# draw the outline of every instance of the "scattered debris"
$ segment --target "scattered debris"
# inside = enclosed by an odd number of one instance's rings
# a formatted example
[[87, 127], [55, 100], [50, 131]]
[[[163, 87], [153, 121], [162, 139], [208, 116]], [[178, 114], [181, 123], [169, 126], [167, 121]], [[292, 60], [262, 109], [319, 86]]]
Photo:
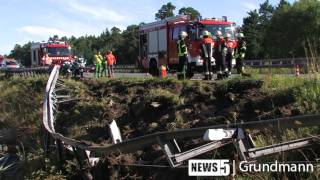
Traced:
[[114, 144], [116, 144], [122, 142], [122, 139], [119, 127], [118, 127], [116, 122], [114, 119], [109, 126], [112, 139]]

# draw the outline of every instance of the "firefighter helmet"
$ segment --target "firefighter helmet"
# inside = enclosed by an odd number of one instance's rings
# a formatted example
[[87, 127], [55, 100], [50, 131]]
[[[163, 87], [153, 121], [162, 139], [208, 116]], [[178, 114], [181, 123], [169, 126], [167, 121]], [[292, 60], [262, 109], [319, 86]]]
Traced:
[[218, 30], [219, 31], [216, 31], [215, 35], [218, 36], [222, 36], [222, 32]]
[[237, 37], [240, 38], [244, 38], [244, 34], [242, 33], [238, 33]]
[[211, 34], [209, 31], [205, 30], [202, 32], [203, 37], [204, 36], [210, 36]]
[[229, 33], [227, 33], [226, 36], [226, 38], [231, 38], [231, 34]]
[[187, 37], [189, 35], [184, 31], [182, 31], [178, 34], [182, 37]]

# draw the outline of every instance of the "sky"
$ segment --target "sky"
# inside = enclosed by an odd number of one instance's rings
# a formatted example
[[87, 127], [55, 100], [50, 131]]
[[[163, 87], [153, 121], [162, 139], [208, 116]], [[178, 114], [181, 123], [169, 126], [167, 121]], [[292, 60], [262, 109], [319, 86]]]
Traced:
[[[123, 30], [129, 25], [134, 24], [138, 24], [141, 22], [150, 22], [154, 21], [154, 14], [169, 0], [110, 0], [106, 1], [100, 0], [0, 0], [0, 54], [9, 54], [15, 44], [23, 44], [29, 41], [43, 41], [56, 34], [60, 36], [65, 36], [69, 37], [72, 35], [79, 37], [85, 35], [98, 35], [107, 28], [110, 29], [114, 26], [118, 27]], [[247, 16], [247, 12], [251, 10], [257, 9], [264, 0], [170, 0], [176, 7], [175, 14], [182, 7], [192, 7], [199, 11], [204, 18], [227, 16], [229, 20], [241, 25], [243, 18]], [[276, 5], [280, 0], [270, 0], [271, 4]], [[289, 0], [291, 3], [295, 0]]]

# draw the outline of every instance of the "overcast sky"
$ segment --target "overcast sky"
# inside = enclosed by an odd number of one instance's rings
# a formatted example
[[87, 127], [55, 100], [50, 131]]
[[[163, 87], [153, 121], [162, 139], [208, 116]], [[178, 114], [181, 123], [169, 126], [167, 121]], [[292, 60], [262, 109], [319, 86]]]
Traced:
[[[98, 35], [106, 28], [110, 28], [114, 26], [124, 29], [128, 25], [154, 21], [154, 15], [161, 6], [170, 1], [164, 0], [109, 0], [107, 1], [97, 0], [8, 0], [0, 0], [1, 4], [0, 11], [0, 20], [1, 24], [0, 37], [0, 54], [8, 54], [15, 44], [23, 44], [29, 41], [38, 41], [47, 40], [49, 36], [56, 34], [60, 36], [69, 36], [73, 35], [77, 37], [84, 35]], [[171, 1], [176, 7], [176, 13], [182, 7], [192, 7], [198, 10], [204, 18], [211, 17], [220, 17], [226, 15], [230, 21], [234, 21], [241, 26], [243, 17], [247, 16], [248, 11], [258, 8], [260, 4], [265, 0], [173, 0]], [[269, 0], [273, 5], [277, 4], [280, 0]], [[295, 0], [289, 0], [290, 3]]]

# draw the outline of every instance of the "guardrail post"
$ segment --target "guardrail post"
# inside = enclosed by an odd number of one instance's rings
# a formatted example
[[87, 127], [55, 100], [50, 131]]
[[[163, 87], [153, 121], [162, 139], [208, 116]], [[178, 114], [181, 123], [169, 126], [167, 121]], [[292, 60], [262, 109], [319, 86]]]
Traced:
[[58, 168], [62, 169], [62, 165], [64, 164], [63, 149], [62, 142], [60, 139], [57, 139], [56, 142], [56, 146], [58, 155], [59, 165], [60, 167]]
[[271, 59], [268, 59], [269, 65], [269, 73], [271, 76], [272, 72], [272, 63]]
[[74, 153], [77, 160], [79, 164], [80, 169], [84, 169], [85, 167], [89, 167], [89, 161], [87, 156], [85, 150], [80, 149], [73, 147], [72, 148]]
[[176, 143], [172, 143], [166, 140], [164, 140], [160, 137], [157, 137], [158, 142], [160, 145], [167, 158], [168, 161], [171, 167], [175, 167], [181, 165], [181, 163], [175, 162], [173, 158], [174, 156], [174, 154], [179, 153], [180, 148], [178, 147]]
[[248, 153], [247, 153], [249, 149], [254, 147], [253, 142], [251, 142], [251, 139], [242, 128], [238, 128], [237, 131], [237, 138], [234, 144], [237, 150], [241, 160], [246, 161], [250, 158], [249, 157]]
[[44, 142], [44, 147], [45, 153], [47, 156], [50, 152], [50, 143], [51, 139], [50, 134], [47, 130], [45, 133]]

